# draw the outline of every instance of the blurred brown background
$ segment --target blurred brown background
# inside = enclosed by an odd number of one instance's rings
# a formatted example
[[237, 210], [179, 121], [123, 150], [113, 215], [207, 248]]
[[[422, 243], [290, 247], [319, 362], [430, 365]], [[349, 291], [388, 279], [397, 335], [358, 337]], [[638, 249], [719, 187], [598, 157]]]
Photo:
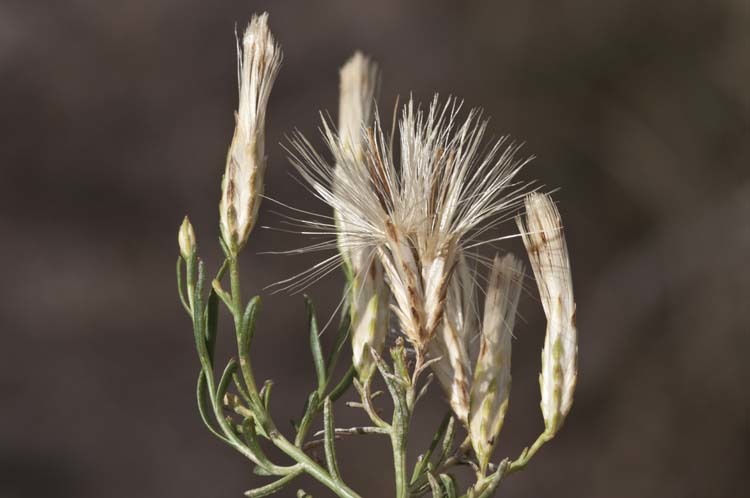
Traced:
[[[219, 260], [217, 214], [220, 176], [233, 125], [236, 90], [233, 24], [244, 25], [253, 12], [265, 10], [286, 57], [270, 102], [268, 195], [299, 207], [323, 210], [292, 178], [280, 143], [295, 126], [317, 140], [318, 109], [336, 110], [338, 67], [357, 48], [378, 59], [384, 74], [381, 104], [388, 116], [397, 93], [427, 100], [435, 92], [460, 96], [492, 117], [491, 132], [526, 140], [525, 152], [538, 157], [523, 175], [557, 189], [573, 259], [580, 331], [580, 382], [573, 411], [563, 431], [524, 472], [508, 478], [498, 497], [739, 497], [748, 493], [750, 458], [748, 337], [750, 312], [750, 5], [746, 0], [686, 1], [449, 2], [445, 1], [201, 2], [196, 0], [0, 1], [0, 254], [2, 262], [0, 392], [0, 497], [235, 497], [260, 482], [243, 458], [208, 435], [195, 410], [194, 386], [198, 365], [188, 322], [178, 304], [174, 280], [177, 226], [187, 212], [195, 225], [202, 254], [212, 266]], [[273, 410], [279, 426], [298, 414], [312, 382], [301, 297], [265, 293], [255, 352], [258, 377], [275, 379]], [[526, 298], [514, 348], [514, 392], [498, 455], [515, 454], [540, 431], [537, 376], [544, 321], [533, 296]], [[318, 257], [281, 257], [256, 253], [302, 245], [305, 239], [257, 228], [243, 260], [246, 295], [310, 265]], [[370, 439], [341, 443], [345, 476], [369, 498], [391, 496], [391, 470], [386, 440]], [[336, 305], [342, 278], [337, 274], [310, 289], [325, 319]], [[422, 444], [444, 412], [437, 394], [422, 409], [414, 438]], [[359, 420], [343, 406], [337, 412], [343, 424]], [[262, 224], [279, 225], [266, 201]], [[328, 495], [305, 479], [300, 484], [318, 496]]]

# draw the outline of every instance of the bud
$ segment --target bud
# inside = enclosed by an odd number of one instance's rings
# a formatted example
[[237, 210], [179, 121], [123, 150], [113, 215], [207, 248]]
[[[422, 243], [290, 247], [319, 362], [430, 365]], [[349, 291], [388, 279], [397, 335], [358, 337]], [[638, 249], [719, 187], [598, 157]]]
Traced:
[[185, 216], [178, 233], [178, 243], [181, 256], [187, 261], [195, 254], [196, 248], [196, 240], [194, 230], [187, 216]]
[[[352, 333], [353, 363], [362, 382], [368, 382], [376, 367], [372, 350], [378, 353], [382, 351], [388, 332], [390, 294], [386, 285], [382, 265], [373, 255], [374, 248], [353, 239], [351, 230], [343, 216], [337, 211], [335, 215], [339, 249], [348, 271], [350, 284], [350, 310]], [[339, 128], [338, 138], [345, 160], [335, 166], [333, 191], [339, 193], [344, 190], [342, 168], [366, 168], [363, 158], [363, 130], [372, 125], [378, 78], [378, 64], [357, 51], [341, 69], [340, 75]]]
[[471, 367], [468, 350], [469, 338], [475, 327], [474, 290], [474, 281], [465, 259], [461, 254], [456, 270], [451, 278], [444, 304], [443, 318], [435, 336], [429, 344], [429, 353], [432, 358], [441, 358], [431, 367], [448, 398], [451, 407], [459, 421], [468, 426], [470, 403], [470, 389]]
[[241, 48], [238, 41], [238, 69], [239, 103], [235, 118], [236, 124], [233, 138], [228, 152], [226, 168], [222, 183], [222, 196], [220, 206], [220, 221], [223, 240], [231, 252], [236, 255], [245, 244], [256, 222], [264, 187], [263, 181], [266, 165], [264, 148], [265, 134], [265, 116], [268, 99], [282, 60], [281, 50], [272, 37], [267, 24], [268, 13], [253, 17], [243, 36]]
[[525, 198], [526, 216], [525, 223], [519, 216], [517, 220], [536, 280], [547, 321], [547, 327], [542, 356], [542, 367], [540, 376], [541, 406], [547, 432], [552, 435], [559, 429], [571, 407], [577, 378], [577, 336], [575, 320], [575, 307], [569, 258], [559, 213], [551, 198], [546, 194], [532, 193]]
[[384, 279], [382, 267], [377, 260], [370, 258], [371, 271], [364, 274], [355, 274], [352, 278], [350, 294], [351, 304], [350, 310], [352, 333], [353, 363], [358, 373], [360, 379], [364, 384], [370, 379], [376, 368], [376, 364], [371, 351], [381, 352], [387, 338], [389, 315], [389, 291]]
[[379, 72], [377, 64], [370, 58], [357, 51], [340, 70], [339, 126], [338, 131], [342, 145], [350, 149], [357, 160], [362, 160], [363, 128], [372, 126], [375, 102], [378, 91], [379, 81]]
[[481, 471], [485, 472], [493, 451], [496, 439], [501, 431], [508, 405], [511, 385], [511, 340], [523, 278], [523, 267], [519, 260], [510, 253], [502, 258], [495, 256], [486, 294], [483, 325], [478, 359], [472, 383], [470, 417], [470, 438], [479, 462]]

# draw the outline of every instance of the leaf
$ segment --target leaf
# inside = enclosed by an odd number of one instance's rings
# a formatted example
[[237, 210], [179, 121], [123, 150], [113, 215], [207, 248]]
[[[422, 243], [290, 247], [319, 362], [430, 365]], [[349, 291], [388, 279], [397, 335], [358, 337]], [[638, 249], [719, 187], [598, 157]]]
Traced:
[[326, 385], [326, 369], [319, 337], [317, 321], [315, 317], [315, 311], [311, 299], [307, 296], [305, 296], [310, 332], [309, 334], [310, 346], [313, 358], [317, 378], [318, 388], [318, 392], [322, 395]]
[[350, 387], [353, 379], [356, 374], [356, 370], [354, 366], [355, 365], [351, 365], [345, 374], [336, 386], [330, 392], [329, 396], [333, 402], [337, 401]]
[[434, 434], [427, 451], [425, 453], [416, 464], [411, 480], [412, 485], [418, 481], [426, 469], [433, 454], [439, 443], [443, 440], [453, 421], [452, 411], [448, 411], [442, 420], [437, 432]]
[[179, 297], [182, 304], [188, 315], [193, 315], [189, 307], [183, 288], [184, 283], [183, 280], [182, 264], [183, 260], [181, 256], [178, 256], [176, 266], [177, 284]]
[[202, 295], [205, 279], [205, 271], [203, 262], [198, 259], [198, 278], [195, 286], [193, 302], [194, 303], [193, 324], [196, 347], [200, 361], [206, 375], [213, 375], [212, 368], [212, 364], [205, 339], [204, 324], [205, 317], [203, 299]]
[[438, 482], [431, 474], [427, 474], [427, 477], [431, 491], [432, 497], [435, 498], [442, 498], [442, 493]]
[[259, 394], [263, 403], [266, 412], [269, 412], [270, 402], [270, 398], [273, 385], [273, 381], [267, 379], [261, 389]]
[[330, 379], [336, 366], [341, 353], [350, 335], [351, 327], [351, 321], [349, 313], [343, 313], [342, 321], [341, 322], [333, 349], [328, 359], [326, 370], [328, 379]]
[[299, 468], [280, 478], [273, 482], [261, 487], [246, 491], [245, 496], [249, 498], [258, 498], [268, 496], [278, 492], [286, 486], [290, 482], [304, 471], [300, 468]]
[[330, 398], [326, 398], [323, 403], [324, 407], [324, 446], [327, 466], [332, 477], [336, 480], [340, 480], [340, 474], [335, 453], [335, 432], [332, 408], [332, 404]]
[[216, 403], [220, 405], [225, 394], [229, 386], [229, 382], [231, 381], [233, 373], [234, 373], [237, 367], [237, 363], [235, 359], [231, 358], [224, 370], [217, 388], [215, 395]]
[[249, 354], [251, 344], [255, 331], [255, 323], [260, 306], [261, 300], [259, 296], [254, 296], [248, 303], [242, 317], [240, 332], [240, 340], [239, 342], [240, 354]]
[[457, 498], [456, 485], [454, 478], [448, 474], [440, 474], [440, 479], [444, 488], [446, 492], [446, 498]]
[[228, 444], [232, 444], [228, 439], [221, 434], [213, 427], [208, 418], [207, 394], [206, 377], [202, 369], [199, 373], [196, 392], [197, 398], [198, 409], [201, 419], [210, 432], [215, 436]]
[[216, 339], [218, 327], [218, 299], [214, 290], [212, 290], [209, 295], [206, 312], [205, 338], [207, 346], [207, 352], [212, 365], [214, 361], [214, 356]]

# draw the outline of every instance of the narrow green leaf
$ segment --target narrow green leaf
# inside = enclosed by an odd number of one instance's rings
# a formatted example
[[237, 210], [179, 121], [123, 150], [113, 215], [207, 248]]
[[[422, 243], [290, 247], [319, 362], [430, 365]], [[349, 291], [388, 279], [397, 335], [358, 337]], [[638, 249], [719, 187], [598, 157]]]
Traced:
[[249, 395], [245, 389], [238, 374], [235, 371], [232, 375], [233, 382], [237, 391], [244, 402], [250, 406], [252, 405], [252, 401], [249, 396]]
[[225, 259], [216, 275], [215, 279], [220, 281], [223, 277], [229, 265], [229, 259]]
[[318, 392], [322, 395], [326, 386], [326, 369], [319, 337], [318, 327], [313, 304], [309, 296], [305, 296], [310, 332], [309, 336], [311, 350], [315, 367], [318, 385]]
[[334, 346], [328, 359], [326, 369], [327, 375], [327, 379], [330, 379], [335, 369], [342, 350], [347, 343], [350, 335], [351, 325], [351, 321], [349, 313], [344, 312], [342, 317], [342, 321], [341, 321]]
[[434, 434], [427, 451], [417, 463], [415, 466], [414, 472], [411, 479], [410, 484], [415, 484], [420, 478], [426, 469], [433, 454], [439, 443], [443, 440], [446, 433], [453, 418], [451, 410], [450, 412], [449, 410], [443, 418], [439, 427], [435, 434]]
[[217, 387], [217, 391], [215, 394], [217, 404], [221, 405], [224, 396], [229, 386], [229, 384], [232, 378], [232, 374], [236, 371], [237, 363], [235, 359], [231, 358], [224, 370], [219, 383]]
[[246, 417], [241, 424], [243, 440], [248, 449], [258, 460], [261, 465], [269, 468], [271, 465], [269, 461], [263, 452], [258, 442], [256, 427], [256, 421], [251, 417]]
[[209, 294], [206, 311], [206, 320], [205, 337], [208, 355], [213, 365], [214, 359], [215, 346], [218, 327], [218, 299], [216, 293], [212, 290]]
[[263, 403], [266, 412], [270, 412], [270, 398], [273, 385], [273, 381], [267, 379], [261, 389], [259, 394]]
[[210, 422], [208, 416], [209, 412], [206, 379], [202, 369], [199, 373], [196, 392], [197, 398], [198, 409], [201, 419], [205, 425], [212, 434], [226, 443], [231, 445], [232, 443], [224, 436], [217, 431]]
[[349, 388], [352, 384], [356, 371], [355, 367], [351, 365], [345, 374], [336, 386], [330, 392], [329, 396], [333, 402], [337, 401]]
[[261, 301], [259, 296], [255, 296], [249, 301], [243, 314], [241, 330], [240, 343], [241, 354], [249, 354], [251, 344], [255, 331], [255, 324]]
[[431, 474], [427, 474], [427, 477], [429, 484], [431, 490], [432, 498], [442, 498], [442, 493], [438, 482]]
[[213, 375], [212, 369], [212, 365], [205, 338], [205, 329], [204, 322], [205, 318], [203, 297], [202, 296], [205, 280], [205, 271], [203, 262], [198, 259], [198, 278], [195, 287], [193, 302], [194, 306], [193, 320], [194, 334], [197, 352], [203, 368], [207, 375]]
[[440, 474], [440, 479], [444, 488], [446, 492], [446, 498], [457, 498], [456, 483], [454, 479], [451, 475], [447, 474]]
[[316, 412], [319, 410], [320, 398], [317, 391], [313, 391], [308, 398], [305, 405], [303, 416], [297, 427], [297, 433], [295, 439], [295, 446], [301, 447], [308, 429]]
[[332, 404], [330, 398], [325, 398], [323, 405], [324, 419], [324, 446], [327, 466], [332, 477], [336, 480], [340, 480], [340, 474], [336, 458], [335, 449], [335, 432], [332, 408]]
[[275, 481], [264, 486], [247, 491], [244, 493], [247, 498], [258, 498], [268, 496], [278, 492], [303, 472], [301, 467], [294, 470], [288, 474]]
[[453, 441], [455, 433], [455, 418], [451, 417], [447, 428], [444, 435], [441, 446], [441, 450], [436, 465], [435, 463], [436, 468], [440, 466], [448, 454], [453, 445]]
[[193, 315], [189, 307], [183, 288], [184, 285], [182, 268], [183, 264], [183, 260], [181, 256], [178, 256], [176, 266], [177, 284], [179, 297], [182, 304], [188, 315]]

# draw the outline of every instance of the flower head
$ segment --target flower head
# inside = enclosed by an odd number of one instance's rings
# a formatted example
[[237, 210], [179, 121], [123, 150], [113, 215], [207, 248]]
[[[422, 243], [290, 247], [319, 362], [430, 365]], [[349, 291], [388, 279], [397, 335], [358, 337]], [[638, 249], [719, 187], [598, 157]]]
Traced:
[[479, 354], [471, 388], [471, 400], [469, 429], [472, 443], [482, 471], [486, 469], [497, 437], [501, 430], [508, 405], [511, 385], [511, 341], [519, 298], [523, 280], [523, 266], [511, 253], [502, 258], [495, 256], [487, 288]]
[[559, 213], [554, 203], [548, 195], [537, 193], [527, 195], [525, 202], [526, 212], [525, 222], [520, 216], [517, 220], [530, 260], [547, 320], [547, 327], [542, 356], [542, 367], [540, 376], [541, 408], [548, 433], [554, 434], [562, 424], [571, 407], [577, 378], [577, 336], [575, 320], [575, 303], [573, 295], [572, 280], [569, 258]]
[[[514, 176], [527, 161], [514, 158], [518, 146], [505, 147], [503, 138], [487, 148], [482, 145], [487, 124], [477, 111], [471, 111], [463, 122], [459, 122], [460, 104], [452, 98], [441, 105], [436, 96], [426, 112], [410, 100], [403, 108], [399, 125], [398, 162], [391, 139], [387, 141], [377, 114], [373, 128], [362, 129], [363, 156], [357, 159], [325, 121], [323, 132], [336, 164], [335, 171], [299, 133], [292, 142], [291, 160], [318, 197], [331, 206], [341, 220], [339, 240], [345, 239], [346, 248], [373, 247], [382, 265], [395, 302], [394, 313], [398, 318], [403, 332], [418, 351], [425, 351], [441, 322], [450, 280], [462, 251], [479, 244], [478, 240], [488, 229], [508, 219], [507, 215], [521, 204], [524, 187], [514, 183]], [[310, 226], [325, 229], [325, 225], [311, 221]]]
[[266, 165], [265, 150], [265, 116], [268, 99], [282, 60], [282, 53], [272, 36], [267, 24], [268, 14], [253, 17], [242, 38], [241, 47], [238, 39], [238, 69], [239, 103], [235, 118], [236, 124], [233, 138], [228, 152], [225, 172], [222, 183], [222, 196], [220, 206], [220, 221], [222, 237], [229, 250], [235, 254], [244, 246], [256, 221], [264, 187], [263, 180]]
[[456, 416], [464, 425], [468, 424], [470, 404], [471, 364], [469, 349], [470, 341], [475, 334], [476, 319], [474, 279], [465, 257], [461, 256], [450, 282], [445, 302], [445, 309], [442, 322], [434, 338], [430, 343], [428, 350], [430, 357], [434, 359], [432, 369], [441, 385]]

